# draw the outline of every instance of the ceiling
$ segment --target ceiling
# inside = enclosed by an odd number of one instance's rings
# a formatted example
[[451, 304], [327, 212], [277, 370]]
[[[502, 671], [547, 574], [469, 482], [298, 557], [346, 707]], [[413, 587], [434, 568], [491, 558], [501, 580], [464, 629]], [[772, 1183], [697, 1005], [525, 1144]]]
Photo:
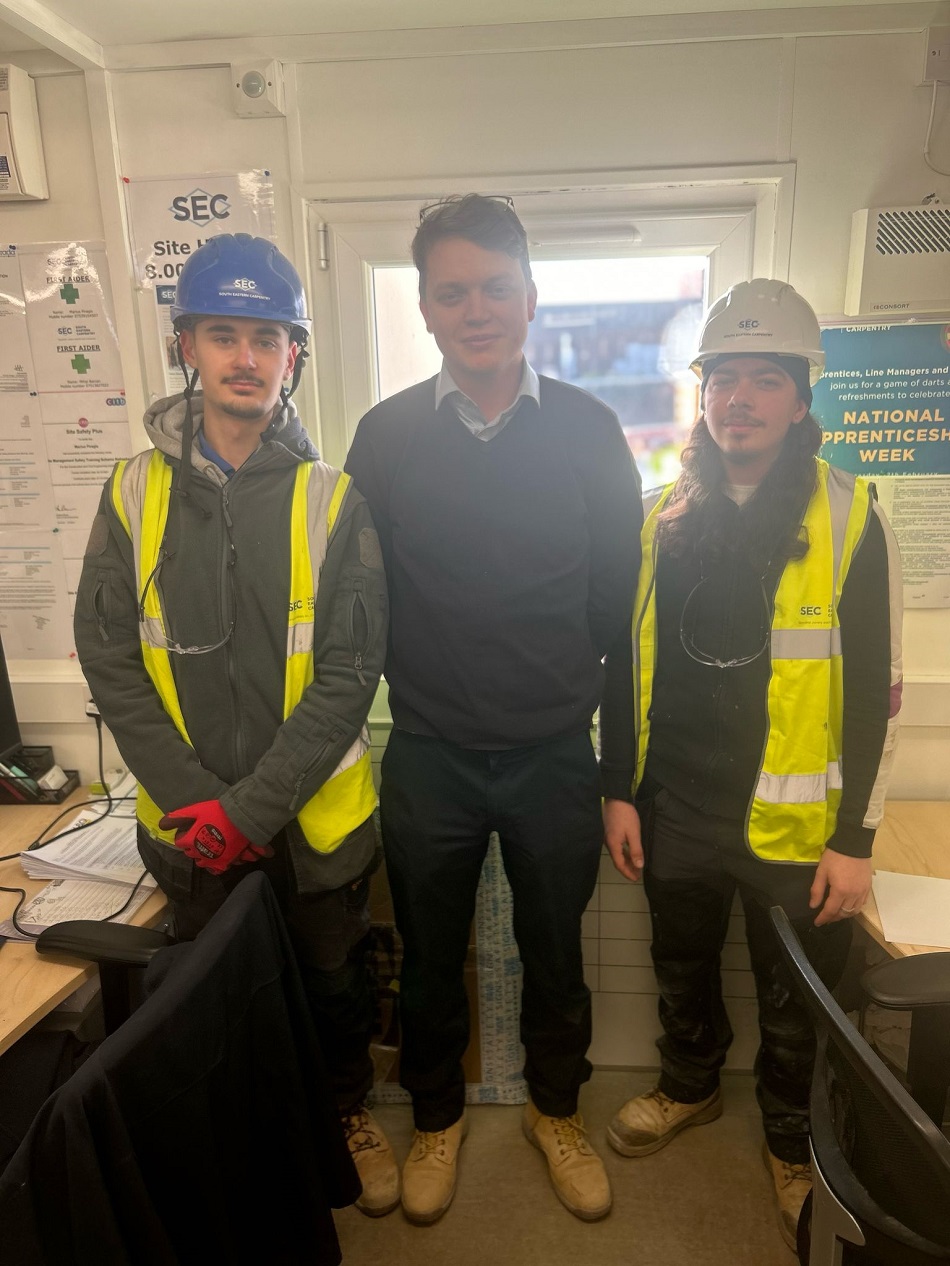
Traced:
[[[0, 53], [36, 49], [42, 45], [15, 30], [17, 14], [27, 15], [33, 27], [64, 34], [71, 28], [104, 48], [132, 44], [150, 44], [189, 40], [208, 40], [491, 25], [740, 11], [823, 8], [822, 0], [728, 0], [725, 5], [719, 0], [477, 0], [403, 0], [398, 6], [394, 0], [283, 0], [267, 5], [255, 0], [161, 0], [29, 0], [0, 0]], [[836, 0], [835, 8], [869, 7], [866, 0]], [[915, 0], [887, 0], [888, 6], [919, 3]]]

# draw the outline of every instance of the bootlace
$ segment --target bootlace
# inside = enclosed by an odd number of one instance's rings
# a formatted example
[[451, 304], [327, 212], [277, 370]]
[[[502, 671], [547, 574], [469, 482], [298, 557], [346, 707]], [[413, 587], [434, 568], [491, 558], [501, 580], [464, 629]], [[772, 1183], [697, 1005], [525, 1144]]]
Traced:
[[655, 1100], [664, 1116], [668, 1113], [674, 1101], [664, 1094], [658, 1087], [655, 1087], [643, 1095], [643, 1100]]
[[781, 1180], [783, 1186], [788, 1186], [797, 1181], [803, 1181], [811, 1184], [812, 1180], [811, 1166], [809, 1162], [799, 1163], [793, 1163], [782, 1160]]
[[571, 1117], [553, 1118], [553, 1125], [556, 1139], [559, 1146], [562, 1150], [577, 1150], [585, 1152], [590, 1150], [586, 1137], [586, 1131], [580, 1114], [575, 1114]]
[[341, 1119], [347, 1145], [352, 1153], [374, 1149], [380, 1145], [380, 1140], [371, 1128], [368, 1113], [362, 1109], [352, 1113], [344, 1115]]
[[428, 1155], [436, 1153], [445, 1148], [446, 1140], [446, 1131], [431, 1132], [417, 1131], [414, 1142], [414, 1149], [418, 1154], [417, 1159], [421, 1159]]

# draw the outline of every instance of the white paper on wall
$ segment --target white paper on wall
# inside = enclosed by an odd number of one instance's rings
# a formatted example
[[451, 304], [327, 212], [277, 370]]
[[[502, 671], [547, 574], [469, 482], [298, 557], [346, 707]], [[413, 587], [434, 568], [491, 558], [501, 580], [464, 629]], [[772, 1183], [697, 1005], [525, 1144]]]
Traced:
[[269, 171], [261, 169], [238, 173], [127, 180], [125, 186], [136, 283], [142, 287], [175, 284], [185, 262], [205, 241], [218, 234], [244, 232], [273, 239], [275, 235], [273, 186]]
[[28, 393], [2, 393], [0, 397], [0, 528], [15, 529], [39, 529], [48, 527], [54, 522], [54, 497], [38, 398]]
[[39, 392], [84, 391], [107, 391], [121, 393], [124, 387], [111, 301], [111, 294], [105, 248], [101, 243], [71, 242], [18, 246], [18, 253], [36, 385]]
[[893, 529], [900, 548], [903, 578], [905, 608], [937, 608], [950, 607], [950, 475], [874, 478], [880, 503]]
[[178, 364], [171, 315], [177, 280], [187, 260], [209, 239], [219, 234], [244, 232], [274, 240], [275, 234], [274, 195], [270, 172], [262, 169], [236, 173], [125, 181], [128, 216], [136, 284], [141, 290], [153, 290], [152, 312], [142, 316], [146, 327], [153, 322], [155, 333], [148, 336], [157, 338], [164, 394], [173, 395], [182, 392], [185, 380]]
[[54, 529], [15, 532], [0, 529], [0, 630], [7, 655], [18, 658], [64, 658], [72, 653], [73, 643], [64, 564], [60, 540]]
[[103, 485], [118, 458], [130, 456], [131, 444], [105, 247], [96, 241], [0, 246], [0, 620], [6, 653], [12, 658], [57, 658], [73, 655], [72, 614], [85, 546]]

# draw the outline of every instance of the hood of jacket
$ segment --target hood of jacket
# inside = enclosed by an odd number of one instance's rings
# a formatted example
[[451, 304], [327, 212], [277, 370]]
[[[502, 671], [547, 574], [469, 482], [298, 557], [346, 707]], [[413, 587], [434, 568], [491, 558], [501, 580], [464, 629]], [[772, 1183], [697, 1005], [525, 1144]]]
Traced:
[[[269, 456], [282, 458], [290, 464], [319, 459], [319, 454], [303, 427], [293, 401], [287, 400], [261, 435], [261, 444], [269, 447]], [[182, 441], [187, 403], [185, 395], [181, 393], [157, 401], [145, 412], [144, 423], [146, 432], [153, 445], [171, 459], [180, 462], [182, 455]], [[192, 398], [193, 431], [194, 435], [191, 452], [192, 469], [218, 484], [225, 478], [220, 469], [201, 453], [197, 438], [203, 419], [203, 395], [199, 390]]]

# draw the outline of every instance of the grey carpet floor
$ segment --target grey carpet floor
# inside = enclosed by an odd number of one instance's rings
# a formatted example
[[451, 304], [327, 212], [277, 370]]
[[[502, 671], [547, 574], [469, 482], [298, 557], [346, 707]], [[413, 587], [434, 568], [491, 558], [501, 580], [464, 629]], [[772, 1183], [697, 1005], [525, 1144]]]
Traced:
[[[653, 1085], [653, 1073], [599, 1070], [582, 1090], [581, 1107], [595, 1146], [603, 1157], [613, 1186], [614, 1202], [611, 1214], [599, 1224], [583, 1224], [561, 1206], [550, 1187], [544, 1158], [521, 1136], [520, 1108], [491, 1106], [469, 1107], [470, 1130], [460, 1155], [458, 1194], [446, 1215], [434, 1226], [422, 1228], [410, 1225], [398, 1209], [383, 1219], [369, 1219], [350, 1207], [335, 1214], [345, 1266], [795, 1266], [796, 1259], [779, 1237], [770, 1180], [761, 1159], [762, 1131], [751, 1075], [724, 1075], [725, 1114], [716, 1122], [686, 1131], [662, 1151], [650, 1157], [627, 1160], [610, 1151], [604, 1129], [621, 1102]], [[412, 1129], [409, 1107], [384, 1106], [374, 1109], [401, 1162], [408, 1152]]]

